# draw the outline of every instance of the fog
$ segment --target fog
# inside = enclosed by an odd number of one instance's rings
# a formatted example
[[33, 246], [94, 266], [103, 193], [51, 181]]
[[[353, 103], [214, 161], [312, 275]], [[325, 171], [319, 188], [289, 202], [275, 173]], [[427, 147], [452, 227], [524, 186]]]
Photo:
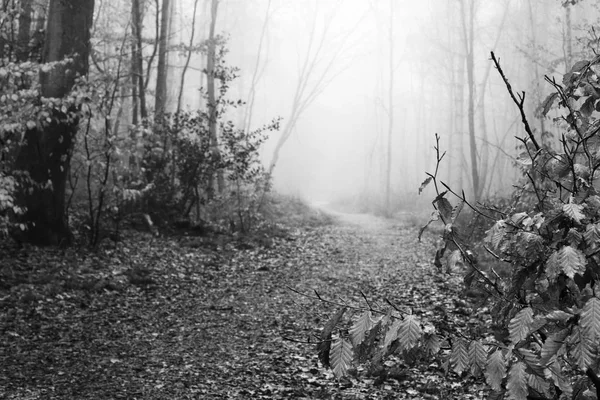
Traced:
[[[534, 112], [553, 88], [543, 80], [546, 74], [559, 80], [575, 61], [593, 56], [596, 43], [592, 29], [600, 14], [594, 2], [566, 3], [556, 0], [340, 0], [220, 0], [216, 31], [228, 37], [228, 64], [239, 68], [239, 79], [231, 85], [230, 97], [251, 103], [251, 129], [256, 129], [277, 117], [282, 117], [280, 132], [273, 132], [261, 152], [266, 169], [273, 163], [275, 149], [289, 127], [289, 136], [283, 143], [272, 172], [276, 190], [320, 201], [361, 198], [365, 201], [382, 204], [386, 195], [388, 159], [390, 167], [389, 182], [391, 202], [408, 207], [429, 203], [430, 191], [420, 199], [415, 195], [426, 173], [435, 169], [435, 133], [439, 134], [441, 150], [448, 152], [440, 167], [440, 177], [458, 190], [464, 189], [470, 197], [484, 198], [506, 193], [520, 179], [515, 163], [520, 151], [515, 136], [525, 136], [518, 111], [490, 60], [490, 51], [494, 51], [515, 92], [525, 91], [527, 116], [536, 133], [552, 143], [552, 132], [559, 130], [550, 117], [541, 117]], [[177, 7], [173, 42], [188, 40], [192, 18], [193, 0], [185, 0]], [[187, 79], [184, 103], [189, 108], [198, 107], [198, 90], [202, 83], [199, 72], [192, 72]], [[201, 0], [196, 22], [201, 37], [206, 37], [211, 2]], [[228, 116], [239, 123], [248, 118], [249, 104]], [[170, 64], [181, 67], [184, 57], [171, 56]], [[479, 182], [479, 193], [475, 193], [473, 159]], [[472, 53], [472, 78], [469, 73], [469, 54]], [[200, 56], [191, 61], [200, 70]], [[474, 124], [469, 125], [470, 104]]]

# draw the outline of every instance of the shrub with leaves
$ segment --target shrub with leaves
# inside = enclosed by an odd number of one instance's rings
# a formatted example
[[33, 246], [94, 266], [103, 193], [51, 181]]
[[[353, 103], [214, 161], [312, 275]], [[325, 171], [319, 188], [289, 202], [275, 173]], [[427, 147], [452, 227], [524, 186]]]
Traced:
[[[164, 114], [159, 120], [145, 122], [135, 127], [132, 135], [140, 137], [144, 144], [142, 154], [137, 154], [140, 170], [136, 180], [145, 184], [153, 184], [155, 189], [149, 194], [149, 208], [169, 219], [189, 219], [194, 212], [197, 220], [207, 218], [212, 222], [237, 231], [247, 231], [255, 224], [258, 210], [265, 192], [270, 188], [267, 175], [259, 160], [259, 148], [266, 139], [266, 134], [279, 129], [279, 120], [275, 119], [271, 123], [252, 131], [244, 131], [226, 117], [232, 110], [243, 105], [242, 101], [228, 100], [227, 93], [230, 84], [237, 76], [237, 69], [226, 66], [223, 56], [227, 53], [223, 42], [218, 52], [216, 68], [214, 74], [219, 83], [218, 96], [215, 101], [218, 130], [218, 147], [214, 145], [210, 130], [211, 108], [191, 112], [185, 111]], [[218, 187], [216, 178], [223, 175], [226, 187]], [[204, 100], [208, 103], [209, 95], [203, 91]]]
[[[600, 261], [600, 195], [596, 186], [600, 164], [600, 57], [576, 63], [561, 83], [546, 78], [556, 91], [543, 104], [545, 114], [556, 102], [562, 112], [561, 124], [564, 128], [558, 149], [540, 146], [528, 125], [523, 108], [524, 98], [514, 94], [496, 59], [491, 55], [506, 85], [509, 93], [522, 113], [527, 137], [522, 139], [522, 183], [514, 197], [511, 210], [490, 209], [470, 204], [463, 193], [457, 193], [438, 179], [437, 171], [429, 176], [421, 188], [432, 182], [437, 189], [432, 220], [444, 224], [443, 244], [436, 254], [435, 263], [440, 267], [461, 263], [467, 266], [465, 284], [489, 294], [496, 330], [482, 337], [470, 337], [442, 330], [412, 315], [401, 315], [395, 310], [368, 310], [356, 313], [348, 322], [344, 322], [345, 308], [333, 316], [323, 329], [318, 350], [321, 361], [340, 378], [359, 363], [374, 368], [392, 353], [411, 362], [438, 356], [444, 359], [448, 368], [459, 374], [484, 377], [491, 389], [490, 398], [529, 399], [600, 399], [600, 292], [598, 288]], [[510, 267], [510, 276], [504, 278], [480, 263], [471, 243], [464, 242], [455, 224], [456, 218], [465, 205], [494, 223], [484, 239], [484, 250]], [[436, 147], [438, 168], [445, 154], [439, 154], [439, 141]], [[349, 330], [339, 329], [348, 324]]]

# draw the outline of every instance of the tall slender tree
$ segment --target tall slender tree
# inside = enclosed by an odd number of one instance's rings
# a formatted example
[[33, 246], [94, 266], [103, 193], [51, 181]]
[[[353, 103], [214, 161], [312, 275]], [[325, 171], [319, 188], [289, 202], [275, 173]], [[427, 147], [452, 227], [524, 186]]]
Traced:
[[132, 124], [138, 124], [140, 116], [143, 121], [147, 118], [146, 93], [146, 89], [144, 77], [143, 54], [142, 55], [143, 41], [142, 43], [143, 17], [140, 0], [132, 0], [132, 31], [133, 35], [132, 46], [132, 105]]
[[463, 41], [467, 74], [467, 83], [468, 99], [467, 113], [469, 141], [469, 148], [471, 172], [471, 183], [475, 200], [479, 200], [482, 193], [480, 181], [480, 175], [478, 165], [477, 145], [475, 135], [475, 80], [474, 47], [475, 40], [474, 35], [475, 13], [475, 0], [460, 0], [461, 15], [463, 30]]
[[161, 10], [160, 34], [158, 48], [158, 59], [156, 85], [155, 104], [155, 117], [161, 116], [165, 111], [167, 100], [168, 54], [169, 34], [169, 28], [171, 16], [171, 0], [163, 0]]
[[394, 40], [394, 0], [390, 0], [389, 5], [389, 22], [388, 33], [389, 55], [388, 66], [389, 70], [388, 95], [388, 122], [387, 145], [385, 180], [385, 212], [390, 213], [391, 191], [391, 180], [392, 158], [392, 146], [394, 127], [394, 49], [395, 45]]
[[[211, 16], [208, 40], [207, 65], [206, 69], [207, 81], [207, 90], [209, 118], [209, 130], [211, 145], [211, 150], [215, 158], [220, 158], [218, 131], [218, 115], [216, 95], [216, 81], [215, 66], [217, 54], [216, 53], [216, 37], [215, 32], [218, 13], [219, 0], [212, 0], [211, 5]], [[224, 177], [222, 171], [217, 171], [217, 190], [220, 194], [224, 189]]]

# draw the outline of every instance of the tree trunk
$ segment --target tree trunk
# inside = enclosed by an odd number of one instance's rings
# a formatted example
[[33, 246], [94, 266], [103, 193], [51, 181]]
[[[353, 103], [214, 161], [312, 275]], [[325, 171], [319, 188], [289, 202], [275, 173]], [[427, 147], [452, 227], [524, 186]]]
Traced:
[[[29, 229], [20, 235], [21, 239], [32, 243], [44, 245], [69, 244], [72, 238], [67, 219], [65, 207], [65, 197], [66, 181], [70, 165], [70, 159], [79, 120], [72, 115], [78, 110], [72, 109], [65, 112], [55, 111], [49, 124], [40, 129], [28, 129], [25, 135], [25, 142], [21, 148], [16, 161], [16, 169], [26, 171], [37, 184], [31, 193], [26, 187], [19, 199], [27, 209], [24, 217]], [[73, 61], [67, 65], [56, 65], [49, 72], [40, 72], [41, 92], [43, 97], [62, 98], [70, 91], [78, 74], [83, 75], [87, 74], [90, 45], [90, 31], [93, 22], [94, 0], [51, 0], [49, 9], [47, 33], [43, 55], [44, 62], [60, 61], [73, 55]]]
[[17, 49], [16, 54], [18, 62], [23, 62], [29, 60], [30, 52], [29, 43], [30, 45], [33, 7], [33, 0], [21, 0], [21, 12], [19, 15], [19, 22], [17, 42]]
[[[209, 130], [211, 142], [211, 147], [213, 155], [216, 159], [220, 158], [219, 144], [217, 128], [217, 107], [215, 91], [215, 73], [216, 51], [215, 31], [219, 0], [212, 0], [211, 7], [211, 18], [208, 42], [207, 67], [206, 73], [207, 75], [207, 83], [209, 119]], [[218, 193], [222, 192], [224, 188], [224, 180], [223, 171], [219, 169], [217, 172], [217, 187]]]
[[564, 42], [565, 54], [564, 59], [565, 57], [565, 75], [571, 68], [573, 58], [572, 53], [572, 34], [571, 11], [571, 7], [568, 1], [564, 3], [565, 13], [565, 22], [566, 24]]
[[196, 19], [198, 4], [198, 0], [194, 0], [194, 3], [192, 19], [192, 24], [189, 42], [189, 48], [187, 51], [186, 60], [183, 69], [181, 73], [180, 84], [178, 95], [176, 112], [178, 113], [181, 111], [183, 94], [185, 86], [185, 77], [188, 70], [192, 54], [192, 48], [195, 39]]
[[132, 80], [134, 86], [133, 111], [133, 118], [134, 124], [137, 123], [137, 107], [139, 104], [139, 115], [143, 121], [147, 118], [147, 112], [145, 90], [144, 73], [142, 49], [142, 31], [143, 27], [142, 22], [142, 18], [140, 4], [139, 0], [132, 0], [132, 29], [134, 37], [132, 60], [133, 79]]
[[471, 172], [471, 178], [474, 198], [476, 202], [481, 195], [479, 172], [477, 154], [477, 145], [475, 139], [475, 123], [474, 119], [475, 109], [474, 99], [475, 93], [474, 60], [474, 0], [468, 0], [468, 10], [465, 10], [464, 1], [461, 1], [461, 12], [463, 19], [463, 37], [466, 54], [467, 84], [468, 90], [468, 119], [469, 141]]
[[390, 0], [389, 28], [389, 72], [388, 95], [388, 124], [387, 147], [387, 151], [385, 177], [386, 186], [385, 187], [385, 211], [388, 216], [391, 212], [390, 208], [391, 196], [391, 179], [392, 157], [392, 143], [394, 123], [394, 104], [393, 100], [394, 88], [394, 55], [393, 26], [394, 0]]
[[[531, 47], [533, 52], [532, 56], [533, 56], [535, 60], [539, 59], [538, 46], [536, 30], [535, 18], [533, 10], [532, 0], [528, 0], [528, 8], [529, 20], [531, 28]], [[535, 87], [536, 103], [541, 105], [543, 101], [541, 84], [542, 80], [540, 76], [538, 63], [534, 61], [534, 70], [533, 68], [535, 83]], [[544, 139], [546, 129], [545, 126], [545, 116], [539, 115], [538, 119], [540, 126], [540, 140], [543, 145]]]
[[264, 71], [264, 64], [261, 70], [262, 51], [270, 18], [271, 0], [268, 0], [263, 23], [261, 31], [253, 73], [251, 81], [245, 113], [244, 124], [244, 129], [246, 132], [250, 132], [254, 104], [256, 93], [256, 87], [261, 76]]
[[170, 0], [163, 0], [161, 11], [161, 18], [159, 44], [158, 53], [157, 78], [156, 84], [155, 107], [155, 119], [157, 120], [164, 114], [167, 100], [167, 84], [168, 68], [167, 61], [169, 37], [169, 25], [171, 13]]

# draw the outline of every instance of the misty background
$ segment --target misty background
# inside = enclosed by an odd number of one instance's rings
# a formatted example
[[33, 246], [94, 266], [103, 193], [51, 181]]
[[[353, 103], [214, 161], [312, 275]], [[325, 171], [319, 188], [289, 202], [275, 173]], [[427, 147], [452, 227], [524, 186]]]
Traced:
[[[594, 28], [600, 16], [596, 2], [547, 0], [426, 0], [417, 2], [398, 0], [220, 0], [215, 32], [228, 38], [226, 62], [238, 68], [239, 78], [232, 83], [228, 97], [248, 102], [228, 117], [250, 129], [256, 129], [281, 116], [281, 131], [272, 133], [260, 153], [266, 167], [270, 167], [278, 144], [282, 144], [273, 171], [275, 190], [317, 201], [346, 201], [376, 209], [388, 203], [411, 209], [429, 203], [432, 191], [418, 198], [418, 186], [435, 167], [435, 133], [439, 134], [441, 150], [448, 152], [439, 169], [442, 180], [476, 199], [505, 194], [521, 177], [516, 166], [520, 150], [515, 136], [524, 137], [520, 114], [490, 59], [490, 51], [494, 51], [515, 92], [525, 91], [527, 116], [536, 135], [553, 144], [557, 113], [544, 117], [535, 112], [552, 89], [543, 76], [560, 79], [576, 61], [593, 56], [597, 43]], [[182, 0], [173, 4], [170, 41], [173, 46], [189, 41], [193, 24], [197, 43], [207, 39], [211, 1], [199, 0], [194, 14], [194, 0]], [[192, 110], [201, 106], [200, 88], [205, 84], [202, 72], [204, 62], [202, 54], [193, 54], [185, 82], [182, 107]], [[171, 51], [169, 55], [171, 96], [175, 96], [185, 60], [184, 52]], [[153, 13], [147, 13], [145, 28], [151, 30]]]

